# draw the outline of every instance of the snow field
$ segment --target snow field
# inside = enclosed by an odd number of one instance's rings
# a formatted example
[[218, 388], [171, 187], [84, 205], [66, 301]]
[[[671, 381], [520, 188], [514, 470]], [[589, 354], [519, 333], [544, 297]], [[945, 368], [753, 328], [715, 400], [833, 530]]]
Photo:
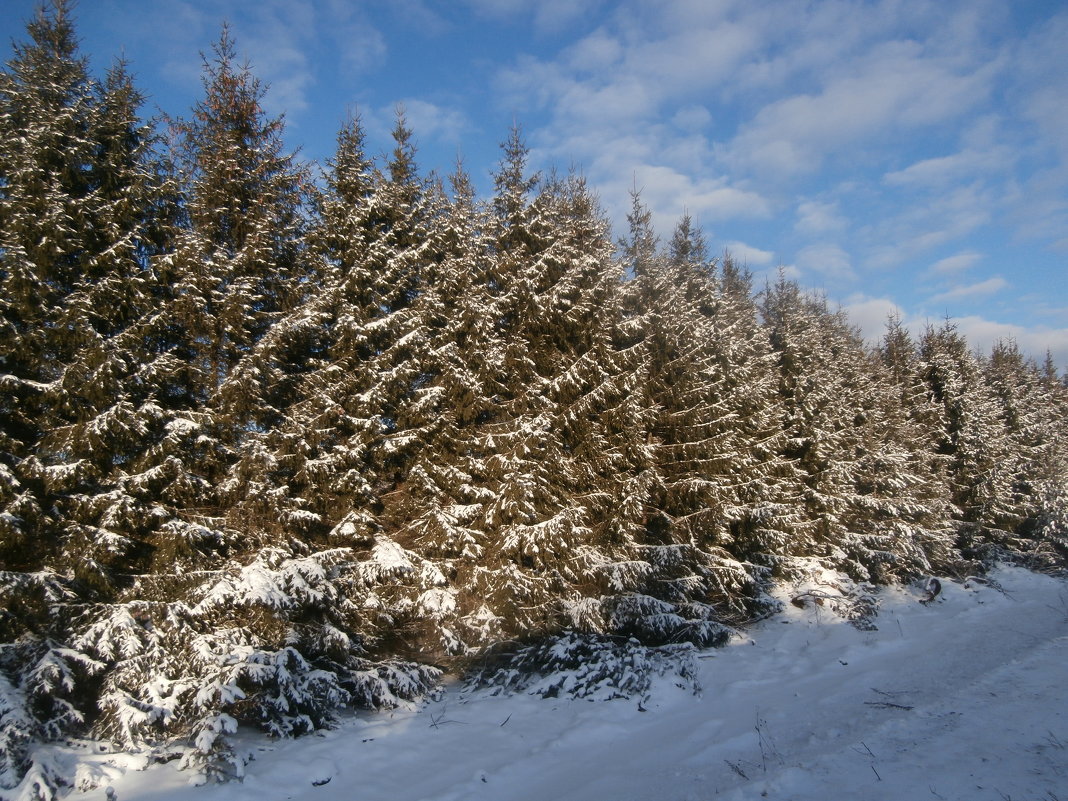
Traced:
[[1063, 690], [1068, 654], [1068, 583], [1012, 567], [994, 573], [997, 586], [944, 580], [942, 596], [926, 607], [917, 588], [882, 589], [875, 631], [861, 631], [823, 607], [785, 605], [784, 612], [757, 625], [724, 648], [700, 653], [700, 696], [673, 684], [670, 674], [656, 681], [650, 698], [596, 702], [466, 692], [451, 684], [439, 698], [414, 708], [356, 716], [330, 732], [293, 741], [269, 741], [251, 733], [243, 742], [252, 757], [243, 782], [192, 788], [172, 763], [133, 771], [134, 759], [120, 755], [83, 756], [83, 773], [98, 772], [101, 784], [90, 792], [72, 794], [81, 801], [247, 801], [302, 799], [321, 801], [532, 801], [544, 799], [567, 801], [680, 801], [772, 799], [940, 799], [1057, 801], [1068, 798], [1068, 701]]

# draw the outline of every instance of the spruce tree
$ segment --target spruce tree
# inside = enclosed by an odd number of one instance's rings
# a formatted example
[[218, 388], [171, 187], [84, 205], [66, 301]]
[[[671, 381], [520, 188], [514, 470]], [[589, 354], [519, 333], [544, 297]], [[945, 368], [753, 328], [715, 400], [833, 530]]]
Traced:
[[[2, 633], [5, 644], [0, 672], [24, 707], [6, 706], [0, 729], [11, 750], [2, 781], [7, 787], [25, 769], [43, 796], [56, 790], [28, 755], [33, 738], [54, 739], [83, 724], [91, 709], [88, 676], [105, 667], [69, 645], [80, 603], [111, 598], [126, 578], [141, 526], [123, 480], [131, 459], [143, 446], [146, 422], [156, 415], [141, 375], [148, 357], [143, 323], [153, 310], [159, 287], [149, 263], [164, 244], [168, 203], [152, 161], [152, 130], [136, 117], [141, 100], [122, 62], [110, 70], [103, 84], [92, 79], [78, 50], [68, 3], [58, 1], [28, 24], [29, 43], [15, 45], [15, 56], [0, 77], [0, 282], [3, 286], [0, 350], [5, 388], [0, 427], [4, 484], [0, 530]], [[13, 724], [22, 727], [16, 743], [9, 740]]]
[[[649, 572], [648, 587], [672, 587], [673, 600], [689, 602], [691, 610], [706, 605], [705, 617], [740, 618], [753, 614], [760, 571], [742, 561], [754, 557], [756, 533], [771, 521], [776, 492], [772, 478], [775, 450], [769, 439], [774, 430], [774, 397], [764, 342], [744, 277], [731, 271], [729, 293], [708, 253], [702, 235], [687, 216], [678, 223], [665, 254], [656, 252], [649, 217], [635, 194], [630, 236], [623, 249], [636, 277], [629, 287], [634, 318], [629, 327], [641, 332], [640, 351], [645, 364], [644, 406], [652, 411], [648, 426], [653, 491], [647, 501], [645, 558], [651, 565], [674, 560], [682, 571], [668, 582], [658, 569]], [[749, 304], [749, 325], [745, 325], [745, 304]]]
[[785, 454], [801, 469], [800, 521], [792, 536], [791, 551], [797, 555], [818, 557], [858, 579], [884, 581], [897, 574], [913, 574], [930, 568], [923, 545], [937, 541], [942, 519], [935, 488], [930, 485], [924, 460], [912, 458], [907, 425], [898, 412], [900, 402], [888, 376], [868, 351], [841, 311], [831, 312], [822, 300], [805, 297], [798, 286], [782, 278], [765, 292], [764, 311], [779, 359], [783, 422], [788, 438]]
[[1019, 520], [1014, 530], [1024, 538], [1018, 544], [1028, 552], [1037, 552], [1040, 560], [1056, 563], [1064, 559], [1064, 527], [1056, 522], [1062, 515], [1068, 483], [1066, 469], [1064, 389], [1055, 379], [1055, 373], [1048, 363], [1043, 369], [1022, 354], [1014, 341], [996, 342], [989, 358], [983, 365], [985, 381], [993, 391], [998, 403], [999, 415], [1010, 443], [1009, 460], [1002, 467], [1011, 473], [1012, 504]]
[[2, 326], [0, 341], [4, 389], [0, 409], [0, 445], [5, 471], [1, 552], [8, 564], [37, 570], [59, 542], [50, 497], [50, 485], [79, 469], [53, 471], [54, 461], [40, 451], [40, 441], [51, 425], [48, 395], [78, 350], [78, 332], [64, 325], [72, 298], [88, 273], [95, 254], [90, 248], [95, 188], [91, 177], [94, 159], [93, 129], [97, 118], [96, 87], [88, 74], [86, 59], [79, 54], [67, 3], [60, 3], [40, 12], [27, 26], [30, 42], [15, 45], [14, 57], [0, 76], [0, 121], [3, 145], [0, 151], [0, 303]]
[[982, 556], [988, 543], [1007, 544], [1011, 538], [1010, 531], [1021, 522], [1013, 485], [1014, 461], [1007, 429], [999, 411], [997, 398], [983, 377], [980, 362], [970, 351], [966, 340], [953, 323], [948, 320], [942, 327], [926, 329], [920, 341], [920, 370], [932, 399], [942, 408], [943, 422], [936, 450], [948, 459], [952, 501], [958, 511], [960, 542], [968, 556]]
[[[307, 170], [283, 149], [283, 118], [268, 118], [261, 105], [265, 91], [247, 63], [239, 63], [235, 43], [225, 26], [210, 58], [203, 58], [204, 95], [195, 105], [191, 119], [176, 123], [182, 144], [181, 163], [187, 181], [189, 229], [179, 242], [176, 255], [182, 275], [178, 292], [185, 305], [186, 323], [195, 336], [201, 397], [218, 406], [215, 396], [239, 361], [299, 299], [305, 267], [303, 256], [304, 215], [303, 203], [308, 182]], [[230, 381], [222, 394], [229, 425], [238, 439], [242, 429], [262, 423], [259, 416], [270, 391], [270, 381], [251, 384], [247, 381]]]

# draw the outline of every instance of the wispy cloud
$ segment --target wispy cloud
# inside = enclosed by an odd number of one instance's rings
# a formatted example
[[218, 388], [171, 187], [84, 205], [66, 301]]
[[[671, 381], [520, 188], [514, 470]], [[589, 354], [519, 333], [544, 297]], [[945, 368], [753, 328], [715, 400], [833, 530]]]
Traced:
[[764, 173], [792, 174], [815, 172], [829, 153], [860, 142], [869, 143], [893, 135], [934, 125], [956, 117], [978, 104], [988, 95], [991, 65], [962, 69], [941, 59], [929, 58], [919, 43], [894, 41], [876, 47], [869, 55], [851, 64], [849, 73], [829, 78], [818, 91], [795, 94], [769, 103], [746, 124], [724, 150], [726, 162]]
[[847, 227], [847, 219], [839, 212], [839, 204], [835, 201], [829, 202], [814, 200], [803, 200], [797, 205], [794, 229], [802, 233], [810, 235], [820, 235], [842, 231]]
[[774, 252], [760, 249], [749, 245], [740, 241], [728, 241], [725, 246], [726, 250], [729, 251], [736, 260], [748, 266], [761, 266], [770, 264], [774, 257]]
[[966, 251], [939, 260], [932, 264], [927, 271], [931, 276], [940, 276], [955, 275], [966, 271], [982, 259], [982, 254], [974, 251]]
[[914, 259], [925, 257], [934, 249], [963, 239], [996, 217], [1000, 201], [996, 190], [979, 182], [967, 185], [948, 187], [945, 191], [909, 197], [910, 202], [902, 202], [891, 207], [886, 217], [861, 228], [861, 235], [870, 248], [869, 262], [876, 270], [895, 267]]
[[558, 31], [595, 11], [604, 3], [600, 0], [465, 0], [465, 4], [477, 13], [499, 20], [530, 19], [538, 30], [544, 32]]
[[933, 305], [950, 301], [957, 301], [988, 297], [1008, 287], [1010, 283], [1001, 277], [993, 277], [983, 281], [971, 284], [959, 286], [931, 297], [928, 302]]
[[836, 285], [853, 281], [856, 277], [849, 255], [844, 249], [834, 243], [820, 243], [805, 247], [797, 253], [796, 265], [804, 272], [807, 282], [815, 278], [831, 282]]
[[950, 155], [921, 160], [903, 169], [887, 173], [884, 177], [886, 183], [893, 186], [914, 187], [941, 187], [964, 180], [971, 180], [980, 175], [988, 176], [995, 172], [1002, 172], [1011, 167], [1014, 159], [1008, 148], [1000, 147], [985, 152], [972, 149], [966, 149]]

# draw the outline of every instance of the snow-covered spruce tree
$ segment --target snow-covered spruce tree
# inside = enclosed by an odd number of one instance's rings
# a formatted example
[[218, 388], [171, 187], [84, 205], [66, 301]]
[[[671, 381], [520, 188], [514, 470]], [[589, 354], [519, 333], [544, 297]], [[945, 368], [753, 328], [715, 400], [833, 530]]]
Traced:
[[78, 350], [46, 397], [52, 419], [40, 449], [53, 463], [66, 465], [67, 482], [56, 486], [59, 495], [55, 507], [63, 520], [63, 562], [80, 580], [109, 595], [125, 582], [124, 574], [132, 571], [135, 552], [159, 523], [152, 511], [154, 501], [135, 488], [131, 479], [146, 451], [151, 450], [162, 435], [166, 414], [159, 403], [159, 384], [152, 374], [159, 356], [161, 307], [166, 307], [170, 292], [155, 268], [173, 238], [177, 208], [172, 185], [158, 172], [152, 129], [136, 117], [141, 98], [121, 63], [110, 72], [102, 92], [96, 138], [97, 203], [88, 239], [97, 241], [94, 258], [66, 304], [64, 326], [77, 334]]
[[[1000, 417], [1010, 442], [1010, 462], [1002, 467], [1012, 471], [1013, 490], [1021, 520], [1014, 530], [1024, 537], [1018, 544], [1029, 552], [1036, 551], [1057, 564], [1057, 540], [1063, 548], [1064, 535], [1053, 521], [1059, 516], [1068, 477], [1065, 467], [1068, 450], [1065, 446], [1066, 426], [1063, 401], [1063, 387], [1050, 378], [1056, 376], [1048, 366], [1043, 373], [1033, 361], [1025, 359], [1014, 341], [996, 342], [989, 357], [983, 364], [984, 377], [997, 399]], [[1046, 536], [1052, 536], [1053, 542], [1045, 542]]]
[[561, 334], [566, 307], [555, 316], [545, 301], [571, 264], [555, 258], [550, 193], [538, 190], [539, 178], [526, 176], [527, 151], [516, 128], [502, 147], [505, 155], [495, 176], [496, 189], [489, 229], [490, 261], [486, 275], [495, 349], [484, 381], [490, 401], [477, 432], [474, 452], [479, 460], [476, 484], [481, 496], [470, 524], [481, 557], [461, 563], [457, 579], [469, 642], [482, 645], [500, 637], [549, 632], [562, 622], [562, 602], [573, 597], [589, 554], [583, 547], [589, 535], [587, 507], [568, 496], [565, 483], [574, 478], [558, 430], [553, 429], [554, 406], [550, 387], [568, 343], [553, 335]]
[[563, 497], [585, 512], [588, 529], [580, 555], [587, 560], [586, 577], [579, 573], [578, 596], [567, 605], [572, 624], [587, 631], [635, 635], [648, 642], [688, 639], [701, 643], [716, 641], [726, 632], [721, 622], [741, 585], [749, 583], [745, 571], [700, 541], [651, 535], [648, 523], [660, 477], [648, 433], [656, 418], [645, 391], [650, 377], [641, 342], [635, 342], [624, 315], [627, 298], [621, 282], [624, 268], [613, 257], [608, 229], [582, 180], [571, 175], [557, 190], [550, 184], [546, 190], [562, 192], [549, 209], [558, 220], [551, 227], [559, 236], [539, 261], [565, 268], [539, 307], [563, 312], [540, 322], [551, 334], [558, 352], [553, 355], [559, 365], [546, 390], [551, 431], [560, 433], [562, 463], [556, 470]]
[[818, 557], [860, 579], [884, 581], [896, 574], [907, 574], [929, 569], [924, 547], [929, 529], [941, 526], [938, 501], [926, 484], [925, 463], [911, 459], [907, 445], [900, 440], [905, 430], [890, 413], [899, 402], [895, 391], [888, 392], [890, 380], [841, 312], [829, 312], [824, 301], [805, 297], [797, 285], [782, 278], [764, 292], [764, 313], [780, 363], [780, 390], [784, 405], [784, 426], [790, 437], [785, 454], [796, 461], [803, 474], [801, 502], [804, 514], [790, 547], [797, 555]]
[[875, 472], [873, 489], [894, 504], [895, 512], [890, 518], [877, 517], [878, 525], [890, 528], [892, 537], [900, 542], [893, 550], [903, 555], [891, 567], [895, 573], [915, 572], [921, 569], [936, 573], [954, 572], [961, 557], [955, 546], [954, 518], [957, 512], [951, 501], [952, 495], [949, 480], [949, 460], [938, 448], [944, 425], [944, 408], [932, 398], [923, 379], [917, 346], [897, 315], [888, 317], [885, 335], [875, 351], [886, 377], [874, 385], [885, 428], [886, 453], [875, 456], [886, 469]]
[[425, 658], [442, 654], [440, 643], [425, 651], [418, 628], [447, 581], [434, 565], [397, 541], [410, 545], [416, 536], [407, 524], [418, 512], [414, 487], [423, 477], [409, 478], [414, 458], [433, 462], [442, 444], [434, 438], [443, 423], [435, 350], [448, 344], [435, 328], [452, 320], [429, 322], [423, 296], [442, 251], [430, 238], [444, 201], [434, 186], [418, 177], [410, 131], [400, 114], [394, 132], [395, 150], [382, 171], [364, 154], [362, 129], [354, 117], [342, 130], [320, 202], [321, 215], [311, 236], [318, 278], [302, 303], [272, 328], [233, 372], [282, 364], [287, 353], [304, 354], [300, 372], [284, 371], [293, 390], [274, 427], [247, 437], [241, 457], [223, 488], [235, 502], [231, 524], [244, 530], [248, 539], [310, 559], [320, 553], [345, 552], [348, 597], [359, 612], [343, 629], [360, 655], [410, 654]]
[[460, 571], [461, 599], [479, 599], [481, 605], [468, 620], [485, 628], [479, 639], [546, 634], [566, 623], [591, 632], [629, 633], [660, 641], [677, 637], [710, 641], [722, 631], [706, 607], [690, 601], [707, 600], [718, 567], [704, 553], [649, 540], [646, 519], [650, 489], [656, 482], [646, 436], [650, 416], [641, 390], [644, 365], [631, 334], [620, 328], [623, 317], [622, 270], [614, 263], [608, 229], [580, 176], [542, 180], [526, 176], [526, 150], [516, 130], [511, 132], [496, 179], [489, 284], [499, 358], [497, 375], [487, 382], [493, 401], [479, 430], [480, 480], [487, 493], [470, 528], [482, 533], [484, 554], [471, 573]]
[[[126, 578], [145, 520], [124, 485], [131, 459], [144, 448], [146, 430], [157, 417], [154, 399], [141, 374], [153, 351], [145, 322], [155, 311], [161, 288], [149, 264], [165, 245], [172, 206], [153, 162], [151, 129], [136, 118], [140, 97], [121, 62], [111, 69], [103, 83], [94, 81], [78, 51], [68, 3], [56, 2], [29, 23], [30, 42], [15, 47], [15, 56], [0, 77], [0, 281], [3, 285], [0, 349], [4, 387], [0, 439], [3, 487], [0, 491], [0, 595], [3, 599], [1, 672], [20, 705], [8, 702], [0, 728], [20, 727], [22, 747], [9, 753], [43, 796], [55, 791], [43, 766], [34, 767], [28, 751], [34, 739], [59, 737], [93, 713], [91, 674], [104, 667], [68, 646], [80, 603], [113, 595]], [[8, 771], [2, 781], [6, 787], [18, 774]]]
[[257, 525], [274, 525], [282, 537], [297, 534], [321, 539], [344, 518], [351, 524], [345, 530], [369, 543], [380, 530], [381, 496], [394, 491], [402, 480], [409, 448], [420, 444], [401, 421], [419, 382], [423, 338], [418, 311], [412, 307], [419, 295], [428, 256], [426, 228], [436, 199], [417, 174], [410, 131], [400, 115], [394, 132], [396, 147], [385, 171], [378, 170], [363, 152], [363, 135], [358, 119], [350, 120], [341, 133], [321, 201], [321, 216], [311, 235], [319, 279], [311, 284], [306, 298], [253, 351], [235, 373], [242, 374], [247, 367], [265, 374], [263, 365], [280, 364], [280, 353], [304, 354], [300, 373], [286, 372], [295, 381], [277, 425], [251, 439], [226, 491], [241, 501], [235, 519], [254, 519]]
[[[27, 26], [30, 42], [15, 45], [14, 56], [0, 76], [0, 305], [0, 351], [3, 391], [0, 402], [0, 439], [4, 476], [0, 499], [5, 509], [0, 521], [0, 551], [6, 564], [36, 569], [57, 550], [56, 522], [50, 499], [49, 478], [55, 479], [52, 460], [39, 458], [40, 440], [52, 423], [47, 396], [79, 349], [79, 333], [64, 326], [71, 300], [89, 272], [97, 232], [91, 230], [96, 203], [92, 176], [95, 157], [93, 138], [98, 116], [97, 89], [78, 50], [67, 4], [60, 3], [40, 12]], [[77, 464], [65, 470], [77, 474]]]
[[[372, 492], [368, 459], [375, 432], [374, 422], [355, 417], [354, 396], [369, 388], [363, 365], [373, 351], [356, 349], [366, 341], [358, 332], [366, 316], [379, 313], [374, 286], [375, 271], [363, 269], [374, 238], [370, 212], [376, 177], [373, 164], [364, 154], [364, 135], [357, 118], [351, 118], [339, 133], [337, 150], [326, 176], [324, 192], [318, 197], [316, 223], [309, 232], [313, 279], [302, 302], [286, 315], [237, 367], [235, 388], [249, 378], [270, 374], [294, 385], [268, 410], [278, 418], [272, 425], [248, 437], [226, 483], [226, 495], [232, 499], [234, 519], [244, 521], [244, 527], [278, 539], [294, 533], [320, 537], [345, 515], [357, 509], [362, 521], [358, 533], [351, 523], [345, 530], [362, 538], [372, 535]], [[291, 364], [290, 353], [300, 357], [302, 372], [278, 375], [280, 366]], [[339, 388], [347, 383], [352, 392]]]
[[[709, 621], [749, 617], [760, 594], [757, 569], [742, 562], [732, 552], [737, 529], [749, 522], [753, 534], [762, 521], [768, 522], [775, 504], [770, 482], [759, 488], [760, 476], [770, 478], [769, 467], [775, 454], [768, 431], [758, 432], [761, 414], [765, 425], [777, 423], [771, 415], [775, 402], [772, 385], [755, 365], [760, 359], [760, 331], [752, 315], [752, 331], [728, 331], [741, 320], [718, 282], [715, 263], [708, 258], [700, 232], [685, 217], [676, 228], [668, 253], [657, 252], [648, 213], [634, 194], [629, 238], [623, 242], [623, 256], [636, 278], [628, 284], [628, 320], [622, 330], [639, 341], [636, 350], [643, 362], [642, 403], [649, 410], [647, 445], [651, 464], [648, 471], [650, 491], [645, 499], [643, 535], [634, 568], [646, 563], [640, 585], [646, 595], [687, 605], [688, 613], [698, 612], [710, 641], [725, 631]], [[732, 336], [749, 337], [729, 345], [737, 349], [736, 368], [742, 374], [736, 387], [729, 382], [728, 342]], [[676, 636], [705, 640], [680, 629]], [[622, 566], [615, 569], [619, 579], [626, 575]], [[746, 484], [746, 498], [738, 493]]]
[[952, 322], [948, 321], [939, 328], [929, 327], [919, 341], [920, 370], [932, 399], [942, 407], [943, 421], [937, 448], [948, 460], [953, 503], [958, 511], [958, 544], [968, 558], [985, 558], [990, 545], [1012, 547], [1012, 532], [1023, 520], [1020, 498], [1015, 488], [1015, 461], [1007, 428], [1000, 412], [998, 399], [983, 377], [981, 363], [970, 351], [965, 339]]
[[142, 372], [153, 387], [160, 412], [152, 443], [132, 467], [128, 483], [143, 497], [154, 499], [156, 524], [148, 540], [146, 571], [156, 576], [153, 599], [166, 602], [174, 597], [165, 585], [173, 584], [180, 597], [185, 583], [165, 578], [181, 572], [193, 560], [220, 553], [234, 542], [225, 532], [224, 508], [218, 485], [238, 452], [273, 420], [271, 411], [290, 386], [273, 372], [249, 370], [231, 381], [235, 366], [263, 338], [301, 290], [304, 271], [303, 246], [306, 171], [282, 150], [282, 119], [269, 119], [260, 105], [264, 91], [247, 66], [237, 64], [234, 43], [225, 27], [210, 59], [204, 58], [204, 96], [194, 107], [192, 119], [176, 123], [175, 173], [182, 184], [184, 217], [172, 250], [152, 263], [168, 287], [150, 329], [157, 354]]
[[247, 64], [239, 63], [234, 40], [225, 26], [210, 58], [203, 58], [204, 95], [195, 105], [191, 119], [176, 123], [182, 146], [180, 163], [187, 183], [189, 227], [177, 244], [176, 260], [181, 277], [177, 290], [183, 305], [184, 319], [200, 348], [197, 356], [202, 398], [213, 406], [224, 409], [234, 436], [274, 421], [260, 418], [271, 405], [271, 377], [246, 377], [246, 381], [226, 381], [243, 354], [252, 349], [284, 312], [292, 308], [302, 292], [304, 271], [305, 195], [309, 182], [306, 169], [283, 149], [283, 119], [268, 117], [261, 106], [265, 91]]
[[486, 210], [477, 203], [468, 177], [459, 167], [451, 178], [452, 196], [430, 229], [424, 283], [412, 309], [421, 321], [420, 374], [397, 421], [398, 428], [412, 433], [420, 447], [410, 450], [403, 483], [384, 499], [382, 523], [403, 543], [434, 562], [438, 574], [458, 579], [427, 587], [421, 582], [413, 585], [412, 607], [415, 612], [406, 623], [402, 640], [422, 659], [440, 662], [465, 653], [478, 642], [462, 619], [482, 606], [460, 596], [460, 586], [484, 553], [485, 537], [473, 525], [488, 494], [481, 480], [484, 464], [478, 445], [479, 427], [493, 414], [487, 388], [493, 386], [492, 357], [496, 351], [487, 285]]
[[1039, 374], [1038, 397], [1042, 409], [1043, 425], [1057, 444], [1046, 458], [1040, 478], [1036, 483], [1036, 494], [1040, 501], [1040, 509], [1031, 536], [1037, 541], [1035, 557], [1038, 561], [1063, 566], [1068, 557], [1068, 454], [1064, 443], [1068, 443], [1068, 381], [1058, 379], [1052, 356], [1048, 352]]
[[[694, 445], [682, 448], [698, 457], [681, 498], [696, 509], [714, 509], [714, 518], [698, 511], [697, 517], [706, 540], [726, 549], [737, 558], [773, 568], [784, 551], [791, 518], [790, 501], [796, 487], [796, 467], [781, 454], [785, 436], [780, 421], [782, 408], [778, 390], [776, 363], [766, 328], [761, 325], [748, 271], [725, 252], [720, 264], [693, 258], [702, 250], [688, 245], [690, 227], [685, 217], [673, 237], [670, 262], [675, 273], [674, 283], [684, 290], [699, 345], [691, 350], [700, 384], [696, 391], [704, 403], [676, 405], [674, 413], [701, 423], [688, 437]], [[702, 491], [711, 493], [707, 503], [698, 500]]]

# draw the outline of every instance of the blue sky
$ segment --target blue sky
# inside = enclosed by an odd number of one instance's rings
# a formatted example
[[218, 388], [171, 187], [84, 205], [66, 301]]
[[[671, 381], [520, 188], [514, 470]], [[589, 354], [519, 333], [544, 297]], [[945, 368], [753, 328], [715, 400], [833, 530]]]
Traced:
[[[1009, 336], [1039, 359], [1049, 348], [1062, 368], [1068, 367], [1068, 78], [1068, 3], [967, 0], [886, 0], [800, 3], [793, 0], [623, 0], [79, 0], [76, 13], [83, 46], [98, 71], [123, 52], [151, 103], [174, 115], [184, 115], [199, 94], [200, 52], [210, 49], [225, 18], [256, 73], [269, 85], [268, 109], [286, 113], [289, 141], [310, 159], [329, 157], [340, 122], [350, 109], [360, 111], [373, 151], [386, 152], [395, 104], [405, 104], [423, 167], [449, 173], [459, 154], [484, 193], [511, 122], [521, 123], [537, 168], [578, 166], [588, 176], [617, 226], [624, 225], [630, 187], [640, 187], [664, 237], [684, 211], [701, 225], [714, 251], [728, 248], [763, 280], [779, 268], [845, 306], [869, 337], [879, 337], [888, 314], [895, 308], [915, 332], [950, 315], [979, 348]], [[0, 34], [20, 39], [36, 0], [5, 0]]]

